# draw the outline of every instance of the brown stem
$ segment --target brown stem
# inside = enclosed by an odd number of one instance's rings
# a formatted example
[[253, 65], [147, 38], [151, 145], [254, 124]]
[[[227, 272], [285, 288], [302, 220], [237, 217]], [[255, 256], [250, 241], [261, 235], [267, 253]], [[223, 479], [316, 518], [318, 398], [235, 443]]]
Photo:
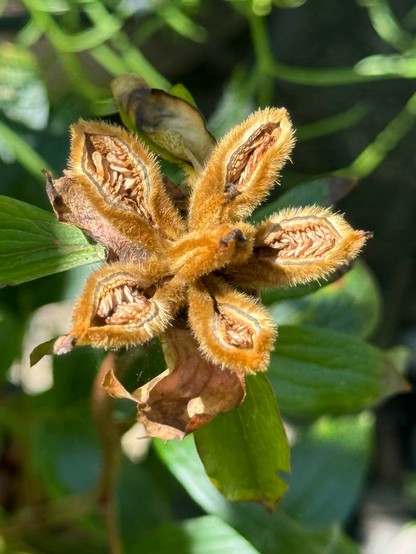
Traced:
[[108, 353], [105, 357], [94, 381], [92, 392], [92, 415], [102, 443], [102, 466], [101, 475], [97, 489], [97, 503], [104, 516], [108, 535], [109, 545], [111, 554], [122, 554], [122, 547], [117, 517], [117, 506], [115, 496], [115, 489], [118, 477], [120, 461], [120, 432], [112, 417], [113, 407], [113, 400], [102, 386], [103, 378], [110, 369], [116, 370], [118, 357], [113, 353]]

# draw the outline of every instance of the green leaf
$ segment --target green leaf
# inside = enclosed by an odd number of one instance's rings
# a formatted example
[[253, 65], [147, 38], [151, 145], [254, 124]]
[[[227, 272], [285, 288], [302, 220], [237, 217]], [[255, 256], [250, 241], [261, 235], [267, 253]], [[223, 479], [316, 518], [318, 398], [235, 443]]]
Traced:
[[239, 408], [218, 416], [210, 423], [195, 432], [196, 445], [207, 474], [220, 491], [230, 500], [246, 500], [257, 501], [269, 509], [273, 509], [288, 487], [279, 475], [280, 472], [288, 472], [290, 468], [290, 453], [286, 435], [280, 416], [273, 390], [264, 374], [260, 374], [256, 376], [248, 376], [246, 380], [247, 393], [245, 401]]
[[40, 130], [45, 128], [48, 120], [49, 110], [47, 91], [41, 79], [35, 56], [23, 46], [4, 42], [0, 46], [0, 79], [1, 85], [0, 108], [10, 119], [24, 123], [28, 128]]
[[30, 356], [30, 365], [31, 367], [38, 363], [44, 356], [48, 355], [52, 355], [54, 354], [53, 350], [53, 346], [57, 338], [57, 337], [54, 338], [39, 344], [31, 351]]
[[261, 292], [262, 303], [268, 306], [283, 300], [297, 299], [328, 286], [331, 281], [320, 282], [318, 281], [307, 283], [287, 288], [267, 289]]
[[252, 218], [255, 222], [261, 221], [271, 214], [288, 207], [301, 207], [315, 204], [321, 206], [330, 207], [349, 193], [356, 184], [357, 180], [347, 177], [331, 176], [300, 184], [292, 188], [277, 199], [268, 203], [255, 212]]
[[[138, 463], [130, 461], [127, 457], [123, 456], [119, 470], [116, 497], [118, 517], [121, 534], [126, 544], [132, 545], [141, 539], [145, 540], [150, 529], [152, 530], [171, 522], [175, 508], [172, 504], [170, 495], [167, 490], [172, 484], [170, 479], [168, 487], [161, 480], [160, 472], [164, 470], [158, 466], [159, 471], [155, 471], [151, 460], [142, 460]], [[132, 549], [132, 554], [152, 552], [158, 553], [159, 549], [153, 550], [142, 549], [138, 546]], [[115, 417], [118, 424], [121, 420], [119, 410], [115, 410]], [[137, 502], [138, 494], [142, 498], [146, 498], [146, 502]], [[139, 450], [141, 446], [141, 439], [136, 439]], [[133, 413], [129, 423], [136, 418]], [[149, 535], [149, 539], [153, 538], [153, 531]], [[178, 554], [182, 551], [177, 549]]]
[[325, 418], [321, 419], [301, 437], [292, 450], [292, 471], [288, 478], [289, 489], [282, 503], [286, 513], [309, 528], [322, 531], [338, 521], [344, 521], [348, 517], [358, 500], [370, 461], [373, 426], [373, 417], [366, 413], [359, 416], [350, 416], [334, 419]]
[[20, 283], [63, 271], [78, 266], [104, 260], [106, 256], [104, 247], [97, 245], [91, 245], [81, 231], [74, 227], [57, 222], [54, 215], [38, 208], [12, 198], [0, 196], [0, 286]]
[[7, 161], [12, 162], [17, 160], [36, 180], [44, 182], [44, 178], [42, 171], [49, 166], [48, 162], [41, 157], [31, 145], [8, 126], [0, 121], [0, 157], [8, 156]]
[[270, 514], [258, 505], [251, 503], [230, 503], [217, 491], [206, 475], [204, 468], [197, 454], [192, 435], [181, 441], [172, 441], [165, 443], [159, 440], [154, 441], [154, 445], [161, 459], [184, 487], [192, 498], [208, 513], [217, 515], [243, 535], [263, 554], [274, 554], [278, 552], [294, 554], [323, 554], [359, 554], [356, 546], [335, 527], [323, 533], [311, 532], [292, 519], [280, 508]]
[[148, 553], [169, 554], [176, 552], [183, 554], [215, 554], [222, 552], [245, 554], [254, 554], [259, 553], [252, 545], [232, 528], [216, 516], [206, 516], [180, 522], [176, 524], [167, 525], [154, 529], [139, 541], [135, 547], [128, 551], [128, 554], [135, 554], [139, 552]]
[[357, 263], [353, 268], [343, 276], [332, 283], [308, 295], [301, 298], [283, 301], [272, 305], [269, 309], [276, 323], [290, 325], [314, 325], [331, 329], [361, 338], [368, 338], [375, 330], [379, 322], [381, 311], [381, 297], [375, 281], [372, 274], [363, 263]]
[[329, 116], [330, 117], [321, 118], [315, 122], [307, 123], [298, 128], [296, 133], [297, 139], [300, 142], [314, 139], [342, 131], [360, 123], [370, 110], [367, 105], [361, 101], [345, 111]]
[[194, 106], [194, 107], [198, 107], [195, 100], [190, 91], [181, 83], [177, 83], [171, 87], [168, 91], [170, 95], [175, 96]]
[[17, 356], [20, 354], [21, 342], [23, 331], [22, 327], [17, 318], [10, 312], [4, 308], [0, 308], [0, 354], [1, 358], [0, 369], [0, 375], [1, 379], [5, 378], [8, 370]]
[[100, 473], [100, 461], [101, 453], [91, 424], [86, 422], [87, 406], [82, 407], [83, 413], [81, 414], [80, 404], [77, 411], [52, 410], [50, 405], [44, 405], [36, 420], [32, 422], [30, 431], [32, 454], [32, 465], [44, 487], [51, 492], [57, 491], [73, 493], [87, 492], [95, 485]]
[[328, 414], [342, 414], [356, 412], [374, 405], [389, 395], [407, 389], [407, 384], [390, 362], [379, 350], [359, 340], [337, 332], [315, 327], [280, 326], [275, 353], [272, 353], [268, 376], [275, 391], [283, 414], [294, 417], [313, 418]]
[[247, 84], [249, 76], [243, 68], [237, 67], [234, 71], [213, 114], [209, 120], [209, 127], [213, 133], [217, 138], [221, 137], [227, 133], [232, 127], [238, 124], [255, 111], [256, 107], [253, 97], [253, 90]]

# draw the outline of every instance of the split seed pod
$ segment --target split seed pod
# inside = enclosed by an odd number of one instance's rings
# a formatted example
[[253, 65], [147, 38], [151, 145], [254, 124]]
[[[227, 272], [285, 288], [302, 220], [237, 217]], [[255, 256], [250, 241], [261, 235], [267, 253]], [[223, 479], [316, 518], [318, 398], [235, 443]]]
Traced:
[[115, 349], [141, 344], [161, 334], [166, 328], [180, 302], [180, 294], [163, 283], [163, 268], [160, 263], [148, 258], [139, 265], [127, 263], [114, 263], [93, 273], [88, 280], [83, 292], [79, 298], [73, 316], [73, 326], [69, 336], [72, 344], [83, 345], [90, 344], [98, 348]]
[[232, 370], [250, 373], [266, 370], [268, 365], [276, 334], [275, 326], [271, 317], [265, 309], [254, 299], [234, 289], [218, 278], [212, 276], [198, 281], [189, 288], [189, 321], [202, 353], [207, 359], [214, 363]]
[[287, 287], [326, 277], [337, 269], [347, 264], [356, 257], [371, 234], [366, 232], [353, 230], [341, 215], [334, 214], [328, 209], [314, 206], [310, 207], [286, 209], [273, 215], [258, 227], [253, 255], [247, 264], [230, 268], [227, 274], [242, 284], [253, 288], [270, 287]]
[[200, 177], [191, 200], [189, 223], [191, 229], [199, 229], [209, 225], [227, 221], [237, 221], [249, 216], [254, 209], [266, 196], [277, 178], [278, 173], [290, 155], [294, 141], [292, 128], [286, 109], [269, 108], [255, 112], [243, 123], [235, 127], [219, 142]]
[[72, 127], [71, 154], [70, 159], [71, 173], [81, 184], [85, 195], [94, 201], [97, 211], [104, 214], [128, 237], [139, 242], [149, 242], [149, 250], [153, 251], [160, 246], [160, 239], [164, 237], [171, 240], [178, 238], [184, 231], [184, 225], [172, 201], [166, 191], [155, 158], [137, 138], [121, 128], [101, 122], [88, 122], [81, 120]]
[[[133, 398], [138, 406], [138, 417], [150, 435], [164, 438], [181, 437], [207, 422], [218, 413], [234, 408], [244, 400], [244, 374], [266, 370], [277, 333], [271, 316], [258, 302], [257, 291], [264, 287], [286, 287], [325, 277], [356, 257], [370, 234], [353, 230], [340, 215], [316, 206], [283, 210], [256, 226], [243, 221], [269, 192], [280, 170], [290, 155], [294, 140], [290, 120], [285, 109], [259, 110], [233, 129], [215, 146], [202, 117], [190, 104], [164, 92], [152, 89], [139, 77], [123, 75], [113, 83], [118, 102], [146, 139], [185, 168], [187, 183], [192, 185], [191, 195], [177, 198], [181, 213], [167, 189], [170, 183], [163, 180], [154, 157], [140, 140], [126, 131], [105, 123], [79, 121], [72, 129], [70, 166], [62, 178], [55, 181], [47, 174], [48, 193], [59, 220], [79, 226], [108, 248], [108, 265], [91, 274], [76, 305], [71, 332], [56, 341], [54, 349], [59, 355], [68, 352], [75, 345], [89, 344], [98, 348], [117, 349], [138, 345], [160, 336], [167, 356], [168, 369], [132, 394], [126, 391], [114, 374], [106, 385], [112, 395]], [[256, 291], [253, 297], [243, 291]]]

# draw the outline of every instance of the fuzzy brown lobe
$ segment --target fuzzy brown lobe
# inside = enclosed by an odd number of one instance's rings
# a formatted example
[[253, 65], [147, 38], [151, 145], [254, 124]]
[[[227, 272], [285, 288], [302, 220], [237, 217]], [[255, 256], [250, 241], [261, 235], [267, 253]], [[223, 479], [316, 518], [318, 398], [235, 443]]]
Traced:
[[292, 263], [297, 264], [301, 259], [303, 263], [309, 263], [323, 258], [325, 254], [333, 250], [336, 244], [340, 240], [340, 236], [328, 220], [311, 216], [309, 217], [305, 216], [282, 222], [272, 226], [264, 241], [264, 245], [276, 252], [276, 262], [284, 264]]
[[189, 320], [194, 333], [202, 348], [205, 356], [215, 364], [246, 372], [264, 371], [267, 367], [275, 336], [275, 326], [269, 314], [252, 298], [242, 293], [238, 292], [221, 280], [213, 276], [209, 278], [202, 279], [189, 289]]
[[189, 224], [191, 229], [197, 229], [226, 221], [236, 221], [246, 218], [262, 200], [266, 197], [278, 176], [280, 170], [288, 158], [293, 146], [293, 130], [286, 110], [270, 108], [253, 113], [246, 121], [232, 129], [220, 142], [212, 154], [195, 187], [190, 207]]
[[117, 138], [99, 136], [86, 133], [82, 164], [83, 171], [96, 185], [98, 190], [108, 202], [121, 207], [135, 211], [151, 222], [151, 217], [148, 207], [150, 184], [146, 166], [138, 158], [133, 156], [126, 143]]
[[[144, 423], [149, 435], [165, 438], [180, 437], [204, 424], [217, 414], [237, 406], [244, 399], [244, 374], [266, 370], [276, 337], [276, 329], [271, 317], [258, 301], [258, 291], [263, 287], [286, 287], [325, 277], [356, 258], [369, 234], [353, 230], [340, 215], [316, 206], [282, 210], [256, 226], [243, 221], [270, 191], [293, 146], [293, 130], [286, 110], [273, 108], [258, 111], [228, 133], [213, 149], [194, 110], [133, 80], [137, 87], [129, 88], [130, 108], [138, 119], [138, 105], [146, 105], [142, 123], [162, 145], [179, 132], [180, 143], [175, 155], [191, 148], [193, 133], [184, 129], [197, 117], [200, 146], [184, 157], [195, 166], [191, 194], [168, 191], [155, 159], [142, 142], [125, 130], [105, 123], [80, 121], [72, 127], [71, 159], [69, 168], [58, 181], [47, 175], [48, 193], [59, 220], [79, 226], [109, 249], [109, 263], [90, 275], [74, 309], [72, 330], [56, 342], [55, 352], [66, 353], [76, 345], [89, 344], [98, 348], [115, 349], [137, 346], [157, 337], [162, 339], [169, 369], [133, 393], [126, 392], [114, 372], [105, 381], [110, 394], [132, 398], [138, 404], [138, 419]], [[167, 115], [179, 103], [183, 110], [170, 128]], [[161, 110], [165, 115], [160, 127], [156, 115]]]
[[84, 191], [103, 199], [98, 204], [111, 220], [113, 212], [117, 217], [119, 226], [140, 244], [142, 232], [146, 237], [152, 234], [154, 243], [150, 247], [152, 252], [160, 246], [160, 240], [175, 240], [185, 232], [185, 225], [166, 190], [155, 158], [139, 140], [121, 128], [103, 123], [80, 120], [77, 124], [72, 126], [71, 155], [71, 167], [73, 174], [82, 181]]

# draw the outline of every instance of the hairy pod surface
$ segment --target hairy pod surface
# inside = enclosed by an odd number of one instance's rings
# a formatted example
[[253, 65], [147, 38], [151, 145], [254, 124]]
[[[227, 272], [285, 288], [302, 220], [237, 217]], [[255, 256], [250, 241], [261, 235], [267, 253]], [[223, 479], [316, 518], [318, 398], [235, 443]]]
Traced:
[[157, 261], [151, 258], [139, 265], [123, 263], [114, 263], [95, 272], [89, 278], [76, 306], [73, 317], [73, 325], [70, 335], [77, 345], [90, 344], [98, 348], [115, 349], [141, 344], [159, 335], [167, 326], [172, 316], [172, 306], [176, 303], [176, 298], [172, 290], [163, 286], [164, 267]]
[[[93, 190], [100, 195], [108, 209], [116, 209], [120, 224], [132, 214], [136, 216], [132, 223], [125, 223], [125, 230], [133, 231], [130, 227], [136, 225], [140, 228], [135, 239], [139, 240], [145, 224], [154, 232], [173, 240], [179, 237], [184, 231], [184, 224], [165, 189], [155, 157], [137, 138], [121, 128], [101, 122], [89, 122], [81, 120], [72, 126], [70, 163], [73, 173], [83, 181], [83, 188]], [[138, 225], [139, 217], [143, 223]]]
[[287, 287], [326, 277], [331, 273], [351, 262], [359, 253], [369, 236], [366, 232], [353, 230], [341, 215], [332, 213], [329, 209], [312, 206], [310, 207], [286, 209], [272, 216], [258, 226], [253, 254], [248, 263], [241, 266], [230, 268], [229, 275], [245, 285], [256, 288], [267, 287]]
[[276, 334], [276, 330], [271, 317], [265, 309], [253, 298], [235, 290], [220, 279], [213, 276], [200, 280], [189, 288], [189, 319], [190, 323], [203, 355], [213, 362], [229, 369], [251, 373], [266, 370]]
[[270, 315], [258, 302], [258, 291], [265, 287], [287, 287], [322, 278], [350, 263], [359, 253], [370, 234], [353, 230], [341, 215], [316, 206], [281, 210], [256, 226], [244, 221], [269, 192], [291, 152], [294, 141], [290, 119], [285, 109], [270, 108], [256, 112], [229, 132], [216, 146], [199, 112], [185, 101], [149, 87], [142, 79], [127, 74], [112, 85], [120, 105], [144, 136], [177, 161], [187, 175], [182, 190], [161, 175], [155, 157], [137, 137], [118, 127], [105, 123], [80, 121], [72, 127], [70, 166], [57, 181], [47, 174], [47, 191], [57, 217], [64, 222], [77, 226], [108, 248], [108, 263], [89, 277], [75, 307], [71, 332], [55, 341], [54, 352], [62, 355], [77, 345], [91, 345], [98, 348], [119, 349], [139, 345], [160, 336], [169, 368], [132, 393], [124, 389], [113, 372], [105, 385], [110, 394], [132, 399], [138, 404], [138, 420], [145, 425], [148, 435], [166, 439], [183, 436], [208, 422], [217, 414], [237, 406], [245, 399], [244, 375], [266, 370], [276, 337], [276, 328]]
[[279, 172], [288, 158], [292, 149], [294, 140], [292, 127], [286, 109], [269, 108], [255, 112], [244, 122], [234, 128], [218, 143], [196, 185], [191, 201], [189, 223], [190, 229], [198, 229], [210, 224], [243, 219], [251, 214], [254, 209], [266, 196], [277, 178]]
[[173, 245], [168, 252], [168, 262], [172, 272], [176, 277], [185, 281], [191, 281], [199, 277], [220, 269], [229, 264], [241, 264], [248, 260], [253, 250], [255, 231], [253, 226], [242, 222], [234, 225], [226, 223], [215, 227], [189, 233]]

